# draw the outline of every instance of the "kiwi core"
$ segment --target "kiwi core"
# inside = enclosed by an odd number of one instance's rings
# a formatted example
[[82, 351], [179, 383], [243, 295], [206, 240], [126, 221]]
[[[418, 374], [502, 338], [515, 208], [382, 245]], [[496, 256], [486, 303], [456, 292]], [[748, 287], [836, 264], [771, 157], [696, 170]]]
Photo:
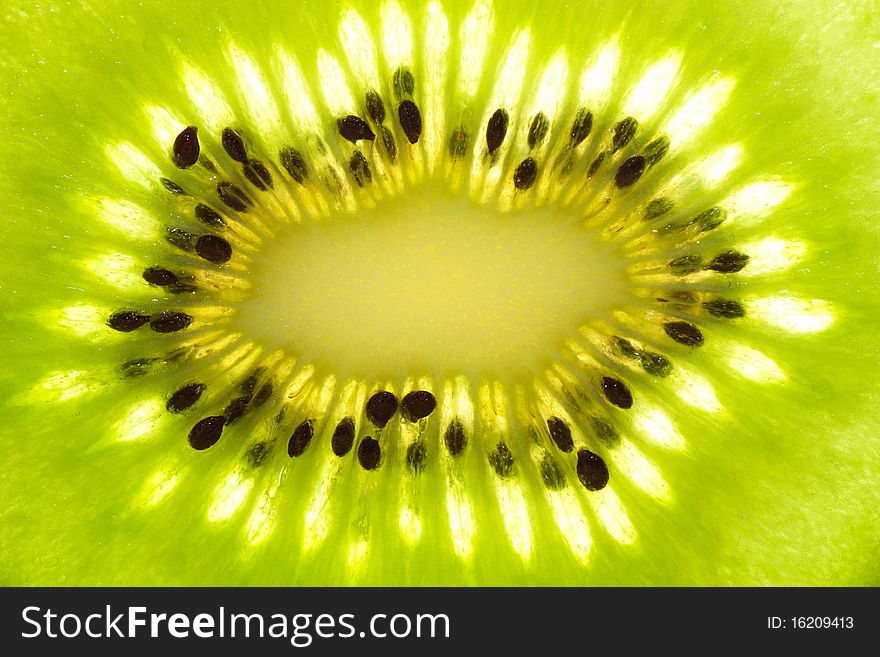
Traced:
[[248, 335], [266, 340], [267, 346], [284, 348], [304, 359], [330, 364], [342, 371], [391, 375], [415, 370], [442, 373], [451, 367], [460, 372], [472, 369], [497, 374], [541, 371], [559, 347], [588, 318], [606, 314], [627, 292], [623, 258], [564, 210], [551, 205], [501, 212], [493, 206], [477, 204], [450, 190], [441, 182], [427, 182], [396, 197], [380, 200], [375, 207], [326, 221], [292, 226], [272, 243], [264, 245], [252, 269], [254, 291], [240, 309], [239, 320]]

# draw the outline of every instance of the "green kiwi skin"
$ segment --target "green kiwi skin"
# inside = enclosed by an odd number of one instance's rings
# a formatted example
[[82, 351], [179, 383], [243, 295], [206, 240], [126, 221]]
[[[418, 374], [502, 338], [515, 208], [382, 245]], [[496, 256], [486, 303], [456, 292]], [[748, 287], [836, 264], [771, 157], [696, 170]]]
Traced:
[[[676, 494], [666, 509], [625, 499], [640, 537], [634, 546], [621, 546], [594, 530], [593, 558], [583, 568], [562, 551], [543, 550], [528, 564], [506, 555], [504, 537], [481, 536], [476, 556], [466, 563], [426, 546], [389, 545], [354, 582], [337, 565], [343, 550], [292, 561], [278, 542], [262, 553], [245, 552], [234, 529], [204, 522], [205, 492], [196, 484], [178, 491], [158, 512], [133, 507], [147, 474], [184, 456], [185, 443], [170, 434], [121, 446], [106, 439], [109, 421], [127, 408], [139, 383], [65, 403], [36, 403], [26, 395], [52, 370], [87, 369], [95, 352], [52, 326], [42, 310], [102, 298], [119, 305], [127, 301], [71, 263], [96, 242], [114, 243], [96, 226], [83, 198], [119, 194], [117, 178], [107, 179], [103, 147], [108, 139], [148, 141], [141, 113], [130, 111], [132, 99], [187, 107], [177, 77], [182, 50], [218, 80], [228, 68], [213, 46], [217, 29], [234, 27], [237, 45], [260, 59], [267, 44], [284, 43], [300, 54], [313, 81], [313, 52], [328, 43], [335, 48], [340, 8], [316, 2], [262, 4], [154, 3], [138, 8], [103, 2], [97, 15], [82, 6], [12, 3], [0, 28], [4, 134], [0, 144], [0, 225], [3, 362], [0, 366], [2, 472], [0, 498], [7, 501], [0, 517], [0, 583], [7, 585], [112, 584], [262, 584], [877, 585], [880, 581], [877, 551], [880, 463], [876, 331], [880, 294], [876, 285], [878, 266], [878, 86], [871, 3], [819, 3], [793, 11], [787, 3], [641, 2], [636, 9], [610, 8], [604, 3], [542, 5], [541, 11], [496, 7], [496, 36], [528, 23], [544, 61], [563, 43], [579, 65], [619, 30], [624, 37], [620, 75], [636, 78], [642, 67], [675, 47], [685, 53], [686, 78], [697, 82], [701, 71], [719, 70], [738, 79], [728, 107], [706, 135], [707, 144], [743, 144], [742, 181], [773, 173], [797, 183], [796, 193], [776, 227], [805, 238], [812, 247], [805, 262], [783, 282], [786, 290], [831, 300], [837, 320], [826, 332], [796, 337], [744, 329], [785, 367], [786, 383], [779, 388], [743, 387], [716, 366], [727, 415], [722, 419], [697, 416], [685, 422], [690, 441], [687, 459], [664, 458], [662, 467]], [[451, 25], [457, 25], [472, 5], [458, 2], [446, 6]], [[378, 9], [371, 3], [356, 3], [371, 25], [379, 25]], [[421, 3], [403, 3], [412, 16], [424, 17]], [[583, 51], [584, 24], [595, 38]], [[708, 356], [696, 355], [699, 365], [713, 368]]]

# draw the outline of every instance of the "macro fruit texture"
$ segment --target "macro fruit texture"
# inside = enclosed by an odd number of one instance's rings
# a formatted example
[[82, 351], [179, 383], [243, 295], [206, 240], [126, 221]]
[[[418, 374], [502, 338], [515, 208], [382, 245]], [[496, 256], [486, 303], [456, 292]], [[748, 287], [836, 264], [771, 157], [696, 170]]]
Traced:
[[0, 288], [2, 292], [0, 584], [872, 585], [880, 582], [880, 473], [878, 415], [878, 23], [872, 4], [751, 2], [541, 3], [384, 0], [380, 2], [232, 2], [57, 4], [6, 3], [0, 28], [3, 116]]

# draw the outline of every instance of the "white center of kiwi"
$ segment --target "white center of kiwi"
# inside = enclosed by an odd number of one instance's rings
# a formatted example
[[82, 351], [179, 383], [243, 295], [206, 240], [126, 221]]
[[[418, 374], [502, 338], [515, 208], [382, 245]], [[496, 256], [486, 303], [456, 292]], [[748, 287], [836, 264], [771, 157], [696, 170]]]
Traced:
[[342, 372], [392, 376], [417, 372], [444, 374], [475, 372], [499, 376], [519, 372], [537, 373], [554, 357], [555, 351], [586, 319], [604, 314], [627, 293], [623, 259], [611, 245], [598, 241], [596, 233], [580, 224], [570, 210], [547, 206], [502, 213], [493, 207], [478, 205], [446, 189], [445, 182], [428, 183], [406, 190], [401, 196], [381, 200], [375, 209], [359, 210], [354, 216], [340, 215], [319, 223], [309, 222], [293, 226], [273, 242], [263, 245], [252, 267], [253, 293], [241, 306], [238, 320], [249, 336], [264, 339], [269, 348], [282, 347], [302, 360], [327, 364]]

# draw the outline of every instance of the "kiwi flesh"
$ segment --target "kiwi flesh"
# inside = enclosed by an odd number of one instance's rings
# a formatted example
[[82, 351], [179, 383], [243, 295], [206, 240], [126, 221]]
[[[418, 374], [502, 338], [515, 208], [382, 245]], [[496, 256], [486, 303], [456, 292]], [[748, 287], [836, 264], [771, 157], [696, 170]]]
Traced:
[[79, 7], [12, 3], [3, 21], [2, 262], [4, 360], [0, 372], [4, 416], [0, 580], [4, 584], [797, 584], [877, 584], [878, 570], [877, 309], [877, 58], [870, 4], [792, 7], [782, 3], [579, 3], [403, 2], [377, 3], [188, 3]]

